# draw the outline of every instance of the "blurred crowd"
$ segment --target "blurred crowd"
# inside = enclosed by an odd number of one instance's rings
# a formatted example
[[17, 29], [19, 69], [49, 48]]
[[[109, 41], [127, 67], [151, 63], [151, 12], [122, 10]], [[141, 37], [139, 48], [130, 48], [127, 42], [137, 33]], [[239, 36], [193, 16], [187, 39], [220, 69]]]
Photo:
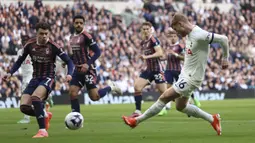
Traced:
[[[140, 55], [139, 47], [140, 37], [139, 30], [141, 22], [145, 21], [150, 21], [153, 25], [155, 30], [154, 33], [159, 39], [163, 48], [167, 46], [168, 41], [165, 35], [165, 31], [169, 28], [173, 13], [180, 10], [173, 5], [174, 1], [170, 0], [159, 1], [161, 0], [147, 1], [142, 8], [134, 12], [128, 8], [126, 12], [137, 16], [137, 20], [132, 21], [128, 26], [120, 15], [115, 15], [103, 8], [99, 9], [85, 1], [76, 2], [72, 7], [71, 5], [50, 7], [49, 5], [43, 5], [40, 0], [36, 0], [34, 5], [28, 5], [22, 1], [8, 5], [0, 4], [0, 96], [18, 96], [21, 94], [20, 87], [22, 77], [18, 71], [15, 77], [9, 82], [2, 81], [3, 74], [10, 69], [17, 57], [17, 52], [21, 47], [21, 43], [20, 34], [26, 34], [32, 37], [35, 35], [35, 24], [39, 21], [45, 21], [51, 24], [51, 38], [66, 50], [70, 36], [74, 31], [72, 24], [72, 17], [77, 14], [82, 14], [86, 20], [86, 28], [96, 40], [102, 51], [100, 59], [96, 61], [98, 73], [98, 79], [99, 87], [105, 86], [105, 81], [109, 79], [114, 80], [121, 88], [125, 92], [134, 92], [133, 82], [139, 75], [140, 70], [146, 68], [144, 63], [139, 59], [138, 55]], [[235, 88], [243, 88], [241, 89], [255, 88], [255, 13], [255, 9], [254, 0], [243, 0], [239, 1], [231, 0], [234, 6], [228, 13], [222, 13], [217, 6], [213, 9], [200, 9], [196, 12], [190, 2], [186, 0], [184, 8], [181, 11], [188, 16], [189, 20], [206, 30], [217, 33], [227, 35], [230, 41], [231, 55], [231, 62], [229, 70], [221, 70], [220, 65], [220, 60], [222, 56], [222, 52], [219, 44], [212, 44], [205, 79], [200, 90], [214, 89], [221, 90]], [[69, 86], [64, 81], [64, 77], [66, 70], [60, 66], [61, 60], [57, 66], [57, 72], [55, 94], [60, 96], [62, 91], [68, 90]], [[154, 85], [145, 89], [148, 91], [154, 90]], [[179, 43], [184, 44], [185, 39], [181, 38]]]

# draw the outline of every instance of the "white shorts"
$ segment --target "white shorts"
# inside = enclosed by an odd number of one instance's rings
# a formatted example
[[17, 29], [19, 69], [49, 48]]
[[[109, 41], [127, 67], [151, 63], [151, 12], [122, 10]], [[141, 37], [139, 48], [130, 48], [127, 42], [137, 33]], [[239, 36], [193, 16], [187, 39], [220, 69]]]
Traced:
[[22, 92], [23, 92], [29, 83], [32, 78], [32, 76], [23, 76], [22, 85]]
[[29, 83], [28, 82], [23, 82], [22, 85], [21, 89], [22, 87], [22, 93], [24, 91]]
[[192, 84], [190, 84], [192, 83], [188, 81], [187, 78], [181, 77], [180, 76], [178, 80], [176, 83], [175, 82], [173, 87], [174, 89], [174, 90], [182, 96], [189, 97], [191, 96], [194, 91], [197, 87]]

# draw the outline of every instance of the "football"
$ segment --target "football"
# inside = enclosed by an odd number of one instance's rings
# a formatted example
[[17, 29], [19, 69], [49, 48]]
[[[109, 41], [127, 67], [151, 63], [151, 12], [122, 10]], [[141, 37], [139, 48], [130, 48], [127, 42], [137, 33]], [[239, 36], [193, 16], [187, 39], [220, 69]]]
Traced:
[[77, 112], [72, 112], [68, 114], [65, 118], [65, 124], [68, 129], [72, 130], [76, 130], [82, 127], [83, 127], [83, 123], [84, 119], [82, 115], [83, 114], [81, 114]]

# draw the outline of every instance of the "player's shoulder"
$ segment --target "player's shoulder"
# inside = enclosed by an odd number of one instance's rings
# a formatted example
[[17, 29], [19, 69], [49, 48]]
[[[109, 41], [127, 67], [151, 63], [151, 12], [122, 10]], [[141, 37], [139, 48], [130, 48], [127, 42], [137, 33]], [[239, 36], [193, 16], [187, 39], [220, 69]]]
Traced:
[[23, 47], [24, 48], [25, 48], [34, 43], [36, 43], [36, 38], [30, 38]]
[[152, 43], [157, 45], [161, 43], [160, 42], [158, 38], [154, 36], [153, 35], [150, 39], [150, 40]]
[[160, 40], [156, 37], [154, 36], [151, 36], [150, 41], [155, 43], [156, 42]]
[[49, 45], [50, 44], [56, 48], [60, 49], [62, 47], [60, 45], [53, 41], [54, 40], [49, 39], [48, 43], [49, 41]]
[[85, 37], [89, 39], [90, 39], [94, 38], [92, 36], [88, 31], [84, 30], [83, 31], [81, 34]]
[[180, 49], [184, 49], [185, 48], [185, 44], [181, 43], [179, 43], [178, 46]]
[[203, 36], [208, 33], [209, 33], [209, 32], [205, 30], [198, 26], [196, 26], [193, 28], [195, 29], [191, 31], [193, 31], [193, 35], [196, 37], [200, 37], [202, 35]]

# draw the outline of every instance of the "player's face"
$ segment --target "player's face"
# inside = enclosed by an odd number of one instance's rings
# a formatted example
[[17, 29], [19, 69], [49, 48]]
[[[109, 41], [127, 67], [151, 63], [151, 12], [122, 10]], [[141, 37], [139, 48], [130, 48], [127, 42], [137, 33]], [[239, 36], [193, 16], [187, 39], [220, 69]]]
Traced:
[[143, 27], [142, 25], [141, 32], [142, 36], [144, 39], [148, 39], [151, 35], [152, 34], [151, 30], [152, 30], [150, 26], [144, 25]]
[[48, 42], [49, 36], [50, 34], [48, 29], [43, 29], [39, 28], [37, 34], [37, 40], [39, 44], [46, 44]]
[[174, 44], [178, 41], [178, 37], [177, 34], [168, 34], [167, 37], [168, 38], [170, 43], [173, 44]]
[[74, 27], [76, 32], [79, 33], [83, 30], [84, 24], [84, 23], [83, 19], [75, 19], [74, 23]]
[[180, 22], [177, 23], [173, 25], [172, 26], [172, 27], [177, 33], [183, 37], [184, 37], [188, 34], [187, 33], [185, 29], [184, 23]]

